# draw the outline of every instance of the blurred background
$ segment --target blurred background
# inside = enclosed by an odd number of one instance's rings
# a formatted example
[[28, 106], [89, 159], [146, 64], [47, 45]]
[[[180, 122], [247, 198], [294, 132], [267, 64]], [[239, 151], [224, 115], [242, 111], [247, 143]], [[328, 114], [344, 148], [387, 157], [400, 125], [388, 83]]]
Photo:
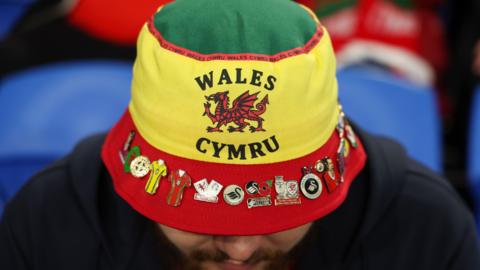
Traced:
[[[480, 0], [297, 0], [313, 10], [330, 32], [337, 57], [340, 100], [347, 115], [360, 126], [373, 133], [395, 138], [403, 144], [411, 156], [437, 172], [446, 176], [480, 222], [480, 118]], [[136, 38], [141, 26], [155, 11], [158, 6], [170, 2], [163, 0], [0, 0], [0, 115], [3, 124], [0, 133], [0, 215], [5, 204], [29, 177], [53, 161], [68, 153], [80, 139], [91, 134], [108, 130], [119, 118], [128, 104]]]

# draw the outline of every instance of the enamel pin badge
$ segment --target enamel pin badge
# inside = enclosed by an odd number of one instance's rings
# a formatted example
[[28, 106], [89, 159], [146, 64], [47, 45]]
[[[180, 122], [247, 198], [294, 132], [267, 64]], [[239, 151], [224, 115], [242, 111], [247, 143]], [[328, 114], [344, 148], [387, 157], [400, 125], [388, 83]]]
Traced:
[[241, 203], [244, 199], [245, 195], [245, 193], [240, 186], [236, 185], [229, 185], [224, 189], [223, 196], [226, 203], [230, 205], [237, 205]]
[[323, 189], [322, 186], [321, 182], [318, 176], [314, 174], [311, 170], [311, 168], [305, 167], [304, 166], [303, 171], [304, 175], [303, 176], [300, 183], [300, 188], [304, 196], [309, 199], [314, 199], [318, 198], [321, 194]]
[[150, 171], [150, 167], [151, 163], [148, 157], [140, 155], [133, 159], [130, 164], [130, 171], [133, 176], [137, 178], [141, 178], [147, 175]]
[[159, 160], [152, 162], [150, 166], [151, 168], [151, 172], [148, 180], [145, 186], [145, 191], [151, 195], [155, 194], [160, 182], [161, 178], [166, 176], [167, 174], [167, 168], [164, 161], [160, 159]]
[[345, 125], [346, 136], [353, 148], [357, 148], [358, 146], [357, 139], [356, 141], [356, 136], [354, 132], [352, 127], [347, 123], [346, 127]]
[[140, 148], [137, 146], [133, 146], [128, 152], [124, 159], [123, 158], [124, 164], [124, 172], [129, 173], [131, 173], [131, 163], [133, 159], [139, 156], [140, 156]]
[[247, 206], [250, 210], [250, 208], [259, 207], [268, 206], [272, 205], [271, 197], [272, 196], [268, 195], [264, 197], [247, 198]]
[[301, 204], [301, 200], [299, 196], [299, 186], [297, 181], [295, 180], [284, 181], [283, 176], [275, 176], [275, 190], [277, 194], [275, 201], [275, 206], [282, 205], [290, 205]]
[[245, 187], [246, 193], [250, 195], [255, 195], [259, 193], [260, 191], [260, 187], [258, 183], [254, 181], [251, 181], [247, 183]]
[[183, 195], [184, 189], [188, 187], [191, 187], [192, 183], [190, 176], [183, 170], [176, 170], [170, 175], [171, 189], [167, 197], [167, 204], [176, 207], [180, 205]]
[[252, 181], [246, 184], [246, 190], [248, 195], [255, 196], [247, 199], [247, 205], [248, 209], [258, 207], [268, 206], [272, 205], [271, 195], [271, 191], [273, 180], [266, 180], [268, 181], [263, 181], [259, 183]]
[[339, 181], [336, 177], [335, 173], [334, 166], [332, 159], [328, 157], [326, 157], [321, 160], [317, 162], [322, 163], [325, 169], [323, 173], [322, 177], [324, 181], [328, 192], [330, 193], [334, 191], [337, 187], [339, 185]]
[[127, 139], [124, 144], [123, 148], [119, 151], [119, 156], [122, 163], [123, 164], [125, 164], [125, 158], [127, 155], [129, 151], [134, 138], [136, 133], [134, 132], [136, 131], [131, 131]]
[[273, 181], [271, 180], [267, 180], [262, 182], [261, 183], [259, 186], [259, 192], [258, 194], [262, 196], [270, 195], [271, 193]]
[[347, 147], [346, 145], [348, 144], [346, 140], [343, 138], [341, 138], [337, 152], [337, 158], [338, 168], [340, 175], [340, 182], [344, 182], [345, 163], [345, 159]]
[[201, 180], [194, 183], [194, 187], [197, 193], [195, 193], [194, 198], [195, 200], [213, 203], [217, 203], [218, 201], [218, 195], [223, 187], [223, 186], [216, 181], [212, 179], [209, 184], [206, 178]]

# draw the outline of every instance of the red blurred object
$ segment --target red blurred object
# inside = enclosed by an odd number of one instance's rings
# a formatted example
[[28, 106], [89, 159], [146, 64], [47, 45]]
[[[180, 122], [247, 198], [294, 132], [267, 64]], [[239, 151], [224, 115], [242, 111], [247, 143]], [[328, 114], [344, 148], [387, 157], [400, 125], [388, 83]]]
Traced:
[[308, 7], [313, 10], [316, 9], [317, 5], [317, 2], [319, 1], [313, 0], [298, 0], [295, 2], [297, 2]]
[[142, 26], [150, 16], [154, 14], [157, 8], [162, 5], [172, 1], [168, 0], [101, 0], [80, 0], [76, 5], [68, 16], [69, 23], [81, 29], [87, 33], [97, 38], [107, 41], [123, 45], [134, 45], [139, 32]]
[[[324, 13], [318, 4], [316, 14], [323, 14], [321, 21], [328, 28], [336, 52], [340, 62], [347, 61], [372, 60], [378, 62], [419, 83], [433, 85], [436, 79], [446, 66], [446, 47], [443, 27], [435, 9], [440, 0], [420, 0], [412, 1], [411, 7], [402, 6], [391, 0], [360, 0], [356, 1], [343, 1], [333, 2], [340, 8], [330, 9], [330, 13]], [[329, 6], [323, 6], [328, 10]]]

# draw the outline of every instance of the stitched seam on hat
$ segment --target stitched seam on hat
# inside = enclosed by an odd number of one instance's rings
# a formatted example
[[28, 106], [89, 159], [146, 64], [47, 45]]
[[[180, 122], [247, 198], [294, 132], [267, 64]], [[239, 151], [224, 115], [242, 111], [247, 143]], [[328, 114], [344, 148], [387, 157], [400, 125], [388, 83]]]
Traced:
[[302, 47], [295, 48], [272, 55], [267, 55], [250, 53], [230, 54], [217, 53], [209, 54], [202, 54], [173, 44], [166, 40], [154, 26], [154, 17], [152, 16], [147, 23], [148, 28], [151, 34], [154, 35], [159, 42], [160, 46], [175, 53], [201, 61], [226, 60], [249, 61], [256, 61], [277, 62], [284, 59], [298, 55], [309, 53], [320, 41], [324, 33], [322, 25], [318, 23], [316, 31], [308, 42]]

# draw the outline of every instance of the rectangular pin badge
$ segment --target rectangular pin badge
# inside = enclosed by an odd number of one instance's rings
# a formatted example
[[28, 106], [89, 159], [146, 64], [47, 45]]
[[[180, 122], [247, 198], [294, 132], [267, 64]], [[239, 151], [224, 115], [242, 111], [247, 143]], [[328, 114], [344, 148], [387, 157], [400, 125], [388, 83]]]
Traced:
[[247, 205], [249, 209], [256, 207], [270, 206], [272, 203], [270, 196], [265, 196], [267, 197], [263, 197], [249, 198], [247, 200]]

